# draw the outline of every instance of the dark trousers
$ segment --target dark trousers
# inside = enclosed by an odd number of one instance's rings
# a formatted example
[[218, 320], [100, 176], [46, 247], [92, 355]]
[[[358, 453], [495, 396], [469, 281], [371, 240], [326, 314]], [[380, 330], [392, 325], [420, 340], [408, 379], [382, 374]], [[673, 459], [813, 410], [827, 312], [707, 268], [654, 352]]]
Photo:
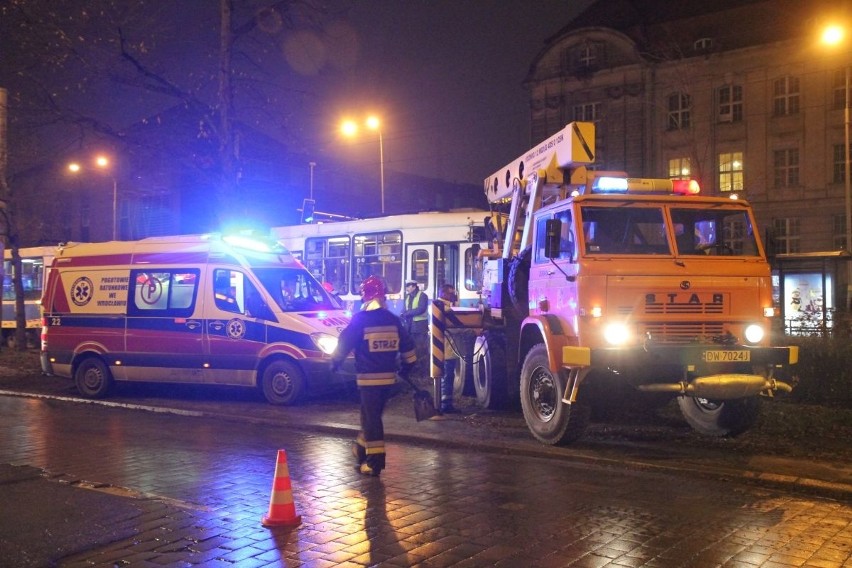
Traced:
[[382, 417], [384, 408], [393, 387], [389, 386], [371, 386], [359, 388], [361, 403], [360, 413], [361, 431], [358, 436], [357, 443], [363, 449], [363, 453], [359, 450], [359, 460], [363, 457], [367, 464], [374, 470], [381, 471], [385, 466], [385, 450], [383, 424]]
[[458, 358], [449, 358], [444, 360], [444, 373], [441, 379], [440, 408], [442, 412], [448, 411], [453, 409], [453, 401], [455, 373], [458, 363]]

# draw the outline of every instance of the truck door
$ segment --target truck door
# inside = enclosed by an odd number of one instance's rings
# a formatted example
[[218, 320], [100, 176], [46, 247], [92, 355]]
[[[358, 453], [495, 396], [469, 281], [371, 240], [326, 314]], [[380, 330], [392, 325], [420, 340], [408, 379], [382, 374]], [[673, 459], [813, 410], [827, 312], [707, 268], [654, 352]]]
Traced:
[[[573, 318], [576, 305], [576, 283], [570, 278], [576, 275], [577, 239], [575, 228], [572, 222], [572, 209], [563, 209], [541, 215], [535, 218], [535, 232], [529, 276], [528, 304], [531, 308], [542, 305], [542, 300], [547, 300], [548, 311], [559, 315], [569, 321]], [[559, 221], [559, 245], [554, 258], [548, 258], [545, 253], [545, 245], [547, 238], [547, 222], [551, 218]]]
[[205, 351], [209, 363], [205, 375], [205, 382], [236, 385], [253, 385], [254, 373], [262, 351], [267, 343], [267, 321], [251, 313], [247, 308], [253, 298], [260, 298], [261, 294], [246, 273], [234, 268], [210, 266], [208, 272], [203, 297], [205, 329]]

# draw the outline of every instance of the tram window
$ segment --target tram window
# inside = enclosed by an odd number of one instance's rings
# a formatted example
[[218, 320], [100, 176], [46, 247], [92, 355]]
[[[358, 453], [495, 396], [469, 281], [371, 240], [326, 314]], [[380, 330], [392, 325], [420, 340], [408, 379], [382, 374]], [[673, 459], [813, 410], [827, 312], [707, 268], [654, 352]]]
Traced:
[[475, 244], [465, 251], [464, 258], [464, 288], [469, 291], [476, 291], [480, 290], [483, 276], [483, 262], [477, 257], [480, 249], [479, 245]]
[[435, 273], [438, 286], [445, 284], [451, 284], [454, 288], [458, 288], [458, 265], [459, 261], [458, 252], [458, 245], [442, 244], [436, 245]]
[[353, 280], [353, 289], [357, 290], [363, 280], [370, 276], [377, 276], [383, 279], [386, 285], [388, 293], [395, 294], [400, 293], [402, 289], [402, 233], [398, 231], [387, 231], [387, 232], [355, 234], [354, 240], [353, 260], [355, 264]]
[[428, 288], [429, 278], [429, 255], [427, 249], [414, 249], [411, 254], [410, 273], [409, 278], [417, 281], [421, 289], [425, 289]]
[[339, 293], [345, 293], [349, 288], [349, 259], [351, 247], [349, 236], [331, 236], [333, 237], [309, 238], [305, 240], [305, 255], [304, 264], [309, 271], [318, 281], [330, 283], [335, 291]]

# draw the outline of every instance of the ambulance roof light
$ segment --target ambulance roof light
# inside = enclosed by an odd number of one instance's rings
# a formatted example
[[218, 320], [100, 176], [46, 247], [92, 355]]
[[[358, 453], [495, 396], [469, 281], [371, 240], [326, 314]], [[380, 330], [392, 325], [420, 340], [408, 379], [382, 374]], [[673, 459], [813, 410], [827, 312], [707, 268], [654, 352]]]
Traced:
[[275, 252], [272, 245], [259, 239], [247, 237], [242, 235], [226, 235], [221, 238], [224, 242], [234, 247], [245, 249], [257, 252]]

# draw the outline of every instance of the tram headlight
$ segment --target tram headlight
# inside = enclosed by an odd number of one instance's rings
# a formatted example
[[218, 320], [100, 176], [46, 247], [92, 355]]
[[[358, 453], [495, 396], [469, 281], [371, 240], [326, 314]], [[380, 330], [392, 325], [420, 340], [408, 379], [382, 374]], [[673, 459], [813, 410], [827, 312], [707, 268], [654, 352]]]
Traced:
[[625, 324], [619, 323], [611, 323], [606, 325], [603, 332], [604, 338], [610, 345], [617, 346], [625, 345], [630, 337], [630, 333], [628, 328]]
[[746, 327], [744, 332], [745, 338], [749, 343], [756, 344], [763, 340], [765, 333], [763, 328], [759, 325], [755, 324], [751, 324]]

